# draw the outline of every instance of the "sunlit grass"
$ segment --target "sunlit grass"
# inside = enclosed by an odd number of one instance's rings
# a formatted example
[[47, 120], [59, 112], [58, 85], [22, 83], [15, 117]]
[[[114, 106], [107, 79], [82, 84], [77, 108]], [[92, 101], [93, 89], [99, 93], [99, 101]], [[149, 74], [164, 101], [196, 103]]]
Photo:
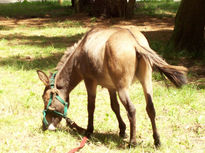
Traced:
[[136, 7], [136, 14], [146, 14], [151, 16], [164, 17], [173, 17], [175, 16], [180, 3], [181, 2], [174, 2], [160, 1], [162, 2], [158, 1], [152, 1], [140, 2], [141, 1], [137, 2]]
[[0, 7], [0, 16], [3, 16], [9, 18], [25, 18], [44, 17], [49, 17], [64, 16], [68, 16], [74, 13], [74, 11], [68, 6], [71, 6], [71, 2], [65, 1], [66, 2], [62, 5], [61, 5], [57, 2], [35, 2], [30, 2], [24, 1], [22, 4], [22, 2], [7, 4], [1, 4]]

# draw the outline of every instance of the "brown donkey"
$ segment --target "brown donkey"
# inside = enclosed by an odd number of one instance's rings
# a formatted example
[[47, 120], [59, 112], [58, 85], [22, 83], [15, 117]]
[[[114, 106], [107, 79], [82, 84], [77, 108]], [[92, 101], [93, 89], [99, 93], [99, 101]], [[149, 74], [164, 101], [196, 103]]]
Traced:
[[128, 117], [130, 124], [130, 144], [136, 144], [136, 118], [135, 116], [136, 110], [129, 96], [128, 90], [131, 84], [137, 79], [139, 80], [143, 88], [146, 101], [146, 110], [152, 125], [154, 142], [155, 146], [160, 146], [160, 140], [155, 121], [155, 111], [152, 99], [153, 94], [152, 87], [152, 68], [154, 67], [164, 75], [177, 87], [179, 87], [186, 83], [186, 76], [185, 76], [187, 69], [181, 66], [173, 66], [168, 64], [150, 48], [148, 43], [143, 34], [134, 27], [122, 28], [115, 27], [113, 28], [95, 28], [86, 33], [84, 37], [76, 44], [68, 49], [58, 64], [57, 69], [58, 71], [52, 86], [47, 75], [41, 71], [37, 71], [40, 79], [46, 86], [43, 95], [45, 110], [49, 109], [50, 111], [44, 113], [44, 119], [47, 125], [43, 122], [44, 127], [47, 129], [54, 130], [64, 115], [57, 115], [52, 112], [59, 112], [61, 114], [66, 114], [63, 102], [59, 100], [58, 96], [64, 101], [69, 102], [69, 94], [77, 85], [82, 80], [84, 80], [86, 86], [88, 97], [88, 124], [86, 134], [89, 136], [93, 131], [93, 118], [95, 106], [96, 88], [98, 84], [108, 89], [111, 102], [111, 107], [114, 112], [115, 113], [119, 123], [120, 133], [120, 137], [125, 135], [126, 126], [121, 117], [119, 105], [116, 94], [117, 93], [122, 103], [127, 111]]

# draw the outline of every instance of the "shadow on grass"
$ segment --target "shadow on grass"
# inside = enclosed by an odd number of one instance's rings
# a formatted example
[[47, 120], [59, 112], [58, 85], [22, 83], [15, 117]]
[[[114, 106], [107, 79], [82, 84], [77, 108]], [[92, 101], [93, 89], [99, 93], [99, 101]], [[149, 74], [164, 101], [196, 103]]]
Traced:
[[[44, 70], [53, 69], [57, 64], [63, 54], [64, 53], [56, 53], [46, 57], [41, 57], [43, 56], [33, 58], [29, 56], [24, 57], [18, 56], [14, 56], [2, 58], [0, 56], [0, 66], [5, 66], [13, 68], [18, 70], [21, 69], [26, 70], [39, 69]], [[78, 34], [71, 37], [55, 37], [35, 36], [24, 36], [8, 35], [10, 36], [3, 38], [7, 40], [18, 39], [22, 40], [22, 42], [18, 43], [18, 45], [22, 44], [23, 45], [28, 45], [32, 46], [32, 45], [40, 47], [43, 49], [43, 47], [51, 46], [51, 44], [54, 48], [65, 49], [66, 51], [66, 47], [68, 47], [72, 45], [73, 43], [77, 42], [78, 38], [79, 40], [83, 34]], [[24, 41], [27, 40], [29, 41]], [[12, 45], [14, 44], [9, 44]]]
[[[91, 144], [99, 145], [99, 143], [104, 145], [110, 148], [110, 147], [113, 148], [125, 149], [129, 148], [128, 143], [129, 142], [127, 142], [117, 134], [115, 133], [109, 133], [111, 132], [104, 133], [94, 132], [88, 140], [88, 143], [93, 143]], [[82, 138], [83, 137], [85, 136], [84, 133], [80, 133], [74, 130], [67, 127], [62, 127], [58, 128], [58, 131], [66, 132], [71, 135], [74, 139], [78, 139], [79, 141], [80, 142]]]
[[0, 26], [0, 30], [9, 30], [13, 28], [7, 26], [1, 25]]
[[53, 69], [57, 64], [57, 63], [63, 54], [64, 53], [58, 53], [56, 54], [51, 55], [53, 56], [44, 57], [46, 58], [41, 57], [33, 59], [31, 59], [28, 57], [23, 58], [17, 57], [11, 57], [0, 59], [0, 66], [5, 66], [10, 67], [16, 70], [30, 70], [34, 69], [35, 70], [39, 69], [44, 70]]
[[[95, 132], [89, 137], [87, 142], [88, 144], [91, 143], [95, 145], [103, 144], [111, 149], [111, 148], [128, 149], [129, 147], [129, 145], [127, 141], [119, 136], [118, 134], [109, 132], [105, 133]], [[71, 128], [67, 126], [63, 126], [61, 125], [56, 129], [58, 130], [53, 131], [43, 130], [43, 126], [37, 128], [38, 133], [51, 132], [51, 133], [56, 132], [61, 132], [69, 135], [73, 137], [73, 139], [75, 139], [81, 142], [83, 137], [85, 137], [85, 130], [84, 130], [80, 132], [75, 129], [71, 129]], [[141, 144], [139, 143], [138, 145], [140, 146]], [[74, 146], [74, 148], [76, 147], [78, 146]]]
[[[130, 149], [129, 140], [129, 136], [126, 138], [121, 138], [118, 134], [114, 133], [112, 133], [108, 131], [107, 133], [94, 132], [88, 140], [87, 144], [91, 143], [98, 146], [101, 145], [103, 145], [110, 149], [122, 149], [120, 150]], [[74, 130], [67, 127], [61, 127], [56, 130], [58, 131], [65, 132], [70, 135], [75, 139], [81, 142], [83, 137], [85, 137], [85, 135], [84, 133], [80, 133]], [[136, 144], [135, 148], [142, 148], [142, 145], [144, 148], [155, 149], [154, 144], [151, 142], [144, 144], [143, 141], [139, 135], [137, 139], [137, 146]], [[75, 146], [74, 147], [75, 149]]]
[[67, 36], [53, 37], [39, 36], [27, 36], [20, 34], [9, 34], [11, 35], [4, 36], [0, 36], [0, 39], [3, 39], [11, 42], [9, 45], [14, 45], [13, 46], [17, 45], [17, 44], [12, 44], [12, 41], [13, 40], [18, 40], [18, 44], [19, 45], [23, 45], [32, 46], [42, 47], [53, 46], [55, 48], [57, 48], [62, 49], [67, 47], [76, 42], [81, 38], [83, 34], [77, 34], [73, 36], [69, 37], [70, 36], [66, 37]]

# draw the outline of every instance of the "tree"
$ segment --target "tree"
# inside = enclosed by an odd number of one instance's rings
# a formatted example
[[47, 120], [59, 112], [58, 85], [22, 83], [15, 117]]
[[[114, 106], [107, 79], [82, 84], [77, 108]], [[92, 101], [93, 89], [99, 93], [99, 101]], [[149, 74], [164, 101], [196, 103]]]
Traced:
[[76, 13], [82, 12], [83, 10], [83, 8], [85, 8], [89, 5], [91, 4], [92, 0], [71, 0], [72, 6], [73, 7], [74, 7]]
[[63, 0], [58, 0], [59, 4], [62, 4], [63, 2]]
[[204, 36], [205, 16], [205, 0], [182, 0], [176, 15], [175, 21], [175, 25], [173, 33], [169, 43], [169, 49], [178, 51], [181, 50], [185, 50], [192, 54], [192, 55], [197, 56], [201, 55], [201, 52], [203, 55], [204, 45]]
[[106, 15], [109, 17], [124, 17], [129, 18], [133, 16], [134, 12], [135, 0], [128, 0], [130, 1], [124, 0], [106, 0]]
[[99, 16], [103, 14], [104, 14], [108, 17], [122, 17], [129, 18], [133, 16], [134, 12], [135, 4], [135, 0], [72, 0], [72, 6], [79, 9], [74, 9], [78, 11], [76, 12], [82, 11], [84, 7], [90, 6], [90, 12], [88, 12], [92, 15]]

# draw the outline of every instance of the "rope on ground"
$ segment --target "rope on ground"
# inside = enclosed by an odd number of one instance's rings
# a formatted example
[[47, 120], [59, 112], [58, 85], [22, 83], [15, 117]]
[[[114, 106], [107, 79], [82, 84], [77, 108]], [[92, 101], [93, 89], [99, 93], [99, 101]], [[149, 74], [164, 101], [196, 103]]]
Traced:
[[87, 137], [83, 137], [83, 138], [79, 146], [80, 147], [77, 147], [69, 151], [68, 153], [74, 153], [78, 151], [84, 147], [85, 146], [85, 142], [86, 143], [88, 138]]

